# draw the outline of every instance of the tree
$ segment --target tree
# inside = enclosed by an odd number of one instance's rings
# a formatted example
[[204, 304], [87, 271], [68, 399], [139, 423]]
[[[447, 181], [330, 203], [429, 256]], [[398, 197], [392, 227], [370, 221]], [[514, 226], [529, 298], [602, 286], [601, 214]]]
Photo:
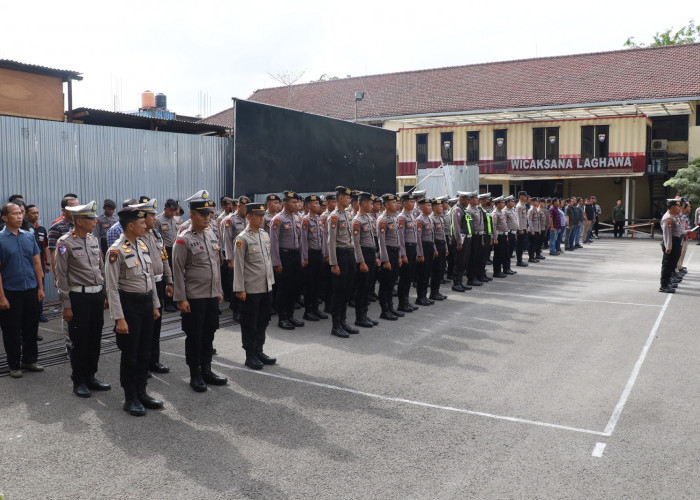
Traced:
[[691, 162], [685, 167], [677, 171], [674, 177], [664, 182], [664, 186], [675, 189], [678, 194], [686, 198], [689, 202], [694, 203], [700, 202], [700, 157]]
[[[685, 44], [700, 42], [700, 26], [696, 26], [692, 18], [688, 25], [673, 33], [673, 27], [661, 32], [657, 32], [653, 37], [653, 42], [647, 46], [652, 47]], [[625, 47], [637, 48], [648, 47], [643, 43], [639, 44], [633, 41], [635, 37], [629, 37], [624, 44]]]
[[275, 73], [267, 73], [271, 78], [285, 86], [290, 87], [296, 83], [303, 75], [305, 72], [305, 70], [289, 70]]

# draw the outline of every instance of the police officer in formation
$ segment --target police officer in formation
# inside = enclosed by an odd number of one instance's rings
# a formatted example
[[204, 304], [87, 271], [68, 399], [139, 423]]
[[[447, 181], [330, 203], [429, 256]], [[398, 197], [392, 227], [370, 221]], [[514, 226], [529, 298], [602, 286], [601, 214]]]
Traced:
[[473, 234], [473, 222], [471, 212], [468, 210], [473, 193], [465, 192], [458, 192], [458, 201], [451, 211], [450, 232], [450, 237], [451, 251], [454, 255], [453, 291], [462, 292], [473, 289], [471, 286], [463, 284], [463, 280], [469, 266], [472, 244]]
[[379, 289], [378, 298], [382, 312], [379, 318], [394, 321], [406, 315], [402, 312], [395, 310], [393, 304], [393, 292], [404, 257], [403, 233], [399, 228], [396, 214], [398, 206], [398, 199], [396, 195], [388, 193], [382, 196], [385, 210], [377, 219], [379, 257], [380, 261], [379, 278]]
[[301, 228], [301, 241], [302, 275], [304, 302], [304, 319], [310, 321], [318, 321], [329, 317], [319, 310], [319, 299], [322, 288], [324, 263], [327, 253], [325, 226], [321, 217], [323, 210], [321, 198], [317, 195], [309, 195], [303, 201], [306, 208], [306, 214], [302, 217]]
[[399, 272], [398, 297], [398, 310], [405, 313], [411, 313], [419, 308], [410, 304], [409, 299], [409, 293], [413, 280], [415, 274], [416, 264], [424, 262], [423, 249], [422, 244], [419, 246], [419, 237], [415, 221], [412, 212], [414, 208], [414, 198], [412, 193], [402, 193], [400, 196], [402, 211], [398, 214], [397, 219], [399, 230], [402, 234], [402, 238], [401, 242], [404, 248], [403, 262]]
[[683, 243], [682, 239], [692, 230], [686, 228], [681, 216], [681, 211], [686, 202], [683, 198], [675, 198], [673, 199], [667, 199], [667, 210], [663, 216], [660, 223], [663, 237], [662, 246], [662, 258], [660, 287], [659, 291], [665, 293], [674, 293], [679, 284], [682, 280], [685, 273], [684, 269], [677, 273], [675, 272], [681, 253]]
[[363, 192], [358, 194], [358, 211], [352, 221], [352, 229], [354, 244], [354, 256], [357, 264], [354, 300], [356, 317], [355, 325], [366, 328], [370, 328], [380, 323], [368, 317], [370, 294], [370, 287], [374, 287], [374, 279], [376, 270], [379, 264], [379, 260], [377, 255], [375, 235], [376, 231], [376, 224], [371, 215], [371, 211], [375, 196], [369, 193]]
[[[234, 248], [233, 244], [235, 239], [245, 228], [247, 224], [246, 216], [247, 208], [247, 204], [252, 203], [251, 199], [244, 195], [239, 197], [235, 201], [235, 210], [221, 221], [221, 232], [220, 230], [225, 266], [231, 275], [231, 283], [233, 283], [234, 264], [233, 259]], [[239, 303], [234, 294], [230, 296], [229, 310], [232, 310], [234, 322], [238, 322], [240, 318]], [[222, 286], [226, 285], [222, 280]], [[226, 296], [226, 291], [224, 288], [224, 293]]]

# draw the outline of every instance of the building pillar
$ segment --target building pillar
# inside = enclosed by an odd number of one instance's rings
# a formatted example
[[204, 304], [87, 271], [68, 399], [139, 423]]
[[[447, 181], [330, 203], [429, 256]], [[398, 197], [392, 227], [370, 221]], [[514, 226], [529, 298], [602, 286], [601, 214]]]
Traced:
[[630, 216], [632, 219], [636, 219], [636, 179], [632, 179], [631, 195]]
[[629, 213], [630, 191], [630, 178], [626, 176], [625, 181], [625, 200], [624, 204], [625, 210], [625, 217], [626, 221], [629, 221], [629, 217], [630, 217]]

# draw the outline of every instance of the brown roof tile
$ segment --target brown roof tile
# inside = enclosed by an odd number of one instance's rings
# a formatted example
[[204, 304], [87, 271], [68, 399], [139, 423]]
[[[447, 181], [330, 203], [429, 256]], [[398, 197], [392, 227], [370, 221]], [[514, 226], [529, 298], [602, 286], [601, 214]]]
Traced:
[[[350, 78], [256, 90], [249, 100], [341, 119], [353, 119], [355, 111], [354, 92], [365, 91], [365, 96], [358, 106], [358, 117], [365, 120], [388, 117], [468, 111], [478, 111], [596, 103], [700, 96], [700, 43], [692, 44], [497, 62]], [[203, 122], [231, 127], [232, 114], [230, 109], [207, 118]]]

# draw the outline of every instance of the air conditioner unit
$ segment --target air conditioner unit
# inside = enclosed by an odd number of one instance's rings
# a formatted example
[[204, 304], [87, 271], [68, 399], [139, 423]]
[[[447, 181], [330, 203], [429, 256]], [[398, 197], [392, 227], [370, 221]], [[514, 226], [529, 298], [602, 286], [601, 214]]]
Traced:
[[664, 139], [658, 139], [656, 140], [652, 140], [651, 145], [652, 152], [653, 151], [666, 151], [668, 147], [668, 140]]

